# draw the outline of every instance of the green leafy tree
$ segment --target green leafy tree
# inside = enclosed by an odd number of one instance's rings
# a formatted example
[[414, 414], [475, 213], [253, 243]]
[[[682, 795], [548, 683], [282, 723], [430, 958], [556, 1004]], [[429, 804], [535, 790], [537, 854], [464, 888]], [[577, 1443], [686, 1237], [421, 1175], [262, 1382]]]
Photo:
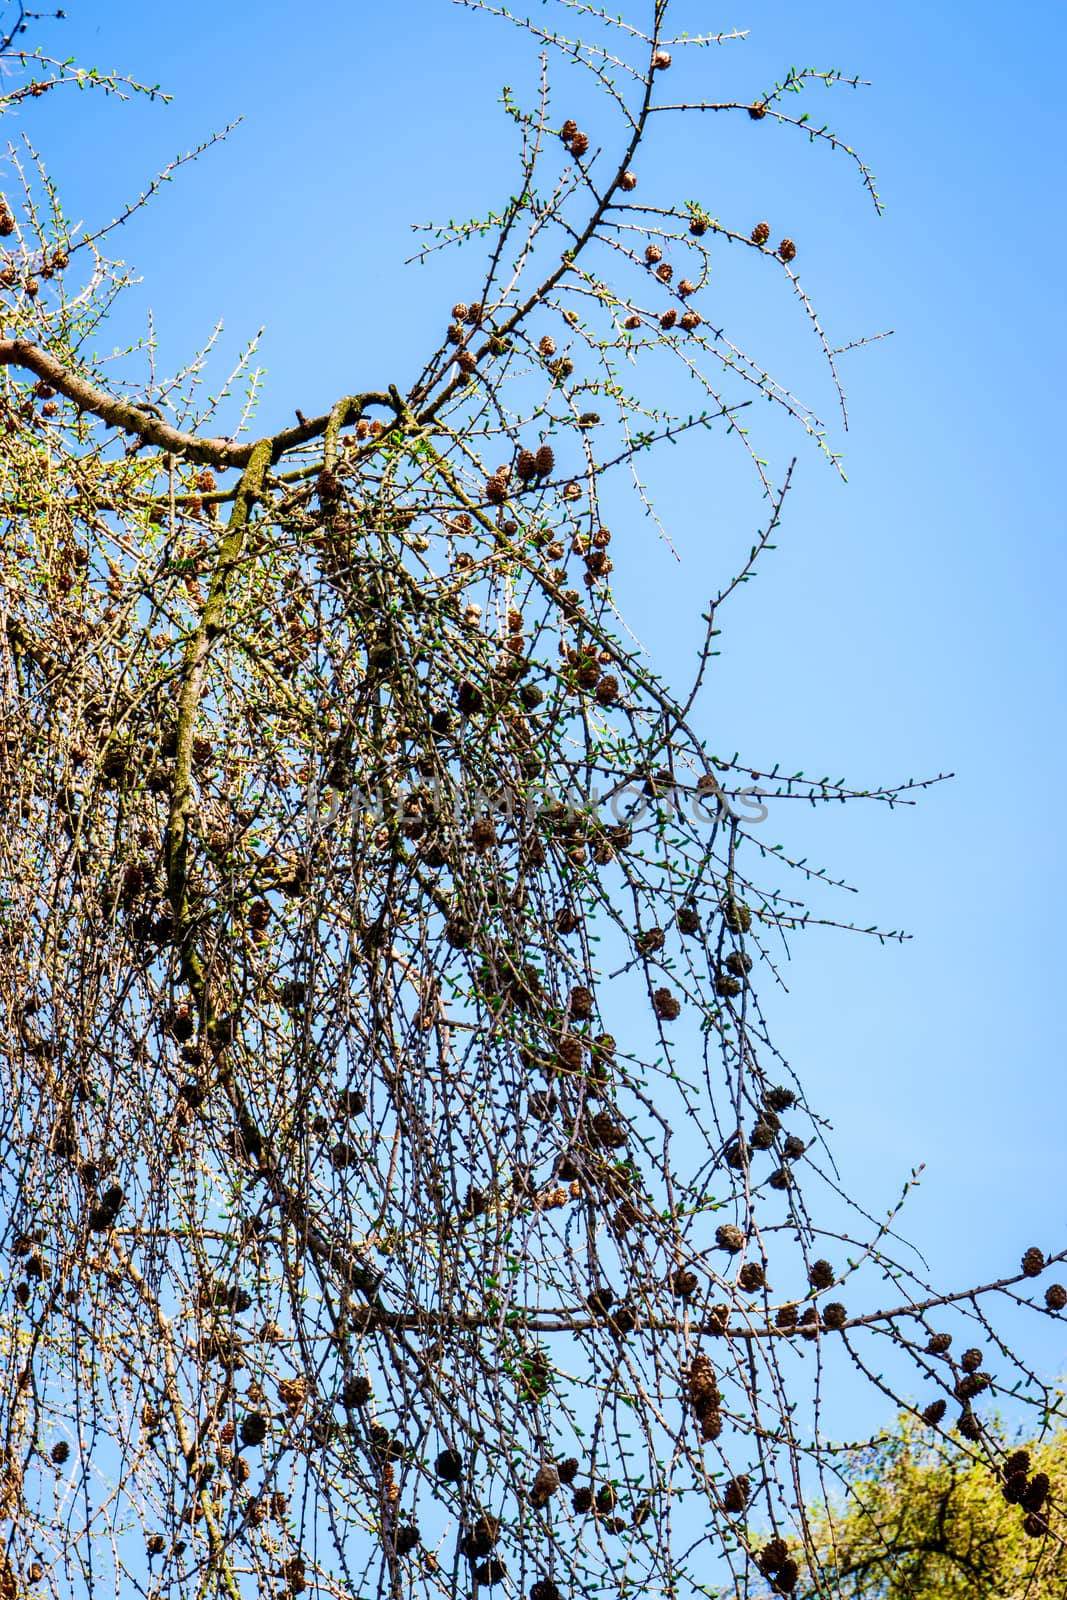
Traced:
[[[985, 1318], [995, 1295], [1056, 1316], [1067, 1299], [1038, 1243], [983, 1287], [927, 1284], [893, 1258], [894, 1224], [840, 1198], [818, 1108], [770, 1038], [758, 995], [783, 937], [814, 919], [802, 895], [828, 877], [764, 844], [744, 794], [895, 804], [917, 785], [867, 790], [715, 754], [703, 690], [725, 604], [775, 540], [792, 469], [772, 475], [745, 421], [750, 400], [767, 399], [833, 462], [832, 440], [815, 413], [712, 318], [709, 273], [725, 251], [795, 299], [834, 387], [834, 355], [799, 275], [797, 245], [753, 215], [731, 219], [647, 176], [648, 129], [735, 119], [755, 138], [796, 136], [837, 151], [876, 202], [871, 174], [841, 140], [800, 113], [796, 96], [841, 74], [793, 70], [754, 101], [678, 97], [679, 56], [707, 62], [719, 40], [675, 30], [668, 0], [636, 0], [623, 19], [571, 2], [512, 17], [576, 99], [556, 110], [547, 75], [531, 106], [505, 96], [518, 177], [497, 213], [437, 229], [424, 248], [455, 255], [455, 288], [431, 318], [418, 370], [362, 373], [316, 417], [275, 396], [270, 424], [253, 355], [205, 401], [206, 356], [165, 377], [137, 349], [98, 359], [99, 336], [128, 272], [108, 255], [120, 217], [74, 228], [31, 146], [9, 147], [0, 212], [0, 887], [0, 1161], [7, 1270], [0, 1285], [0, 1600], [43, 1582], [56, 1594], [446, 1596], [495, 1588], [532, 1597], [694, 1593], [722, 1573], [740, 1596], [769, 1576], [783, 1595], [820, 1576], [826, 1553], [799, 1497], [809, 1469], [834, 1466], [818, 1420], [823, 1367], [848, 1361], [897, 1398], [924, 1375], [992, 1473], [1006, 1456], [982, 1409], [991, 1394], [1024, 1383], [1035, 1406], [1051, 1401]], [[670, 687], [636, 646], [615, 606], [612, 569], [645, 560], [644, 460], [666, 445], [719, 432], [750, 468], [757, 530], [705, 609], [706, 638], [689, 683]], [[76, 85], [119, 98], [143, 91], [60, 59], [8, 55], [2, 112]], [[981, 1372], [946, 1355], [946, 1326], [958, 1322], [995, 1353]]]
[[796, 1592], [808, 1598], [828, 1592], [843, 1600], [1001, 1600], [1057, 1600], [1067, 1592], [1067, 1547], [1064, 1505], [1067, 1488], [1067, 1432], [1060, 1427], [1009, 1451], [998, 1474], [991, 1474], [984, 1461], [950, 1443], [906, 1414], [895, 1432], [841, 1462], [848, 1492], [812, 1515], [810, 1532], [820, 1550], [823, 1584], [802, 1583]]

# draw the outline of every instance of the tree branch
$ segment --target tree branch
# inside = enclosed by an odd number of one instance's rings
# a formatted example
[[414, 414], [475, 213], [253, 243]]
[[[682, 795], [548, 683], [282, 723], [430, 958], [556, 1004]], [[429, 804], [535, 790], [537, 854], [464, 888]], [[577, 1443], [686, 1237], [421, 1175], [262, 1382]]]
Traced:
[[[0, 365], [15, 365], [32, 372], [84, 411], [90, 411], [104, 421], [152, 445], [191, 462], [223, 468], [247, 467], [251, 461], [256, 442], [237, 443], [223, 438], [202, 438], [173, 427], [147, 410], [109, 394], [70, 371], [52, 355], [25, 340], [0, 340]], [[326, 433], [332, 412], [270, 436], [271, 462], [276, 461], [290, 450]], [[370, 392], [346, 398], [347, 420], [355, 421], [367, 405], [393, 406], [389, 394], [380, 392]]]

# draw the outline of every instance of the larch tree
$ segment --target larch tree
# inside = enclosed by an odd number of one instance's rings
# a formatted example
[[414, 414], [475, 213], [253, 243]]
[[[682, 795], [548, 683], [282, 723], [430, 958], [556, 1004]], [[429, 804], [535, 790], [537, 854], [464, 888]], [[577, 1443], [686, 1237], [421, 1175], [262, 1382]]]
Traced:
[[[871, 173], [834, 132], [807, 121], [796, 96], [841, 74], [792, 70], [754, 103], [676, 99], [678, 56], [724, 42], [682, 33], [672, 0], [630, 0], [624, 18], [567, 0], [511, 17], [542, 61], [541, 97], [504, 96], [518, 155], [513, 195], [486, 217], [437, 229], [426, 249], [458, 249], [464, 297], [442, 307], [419, 370], [366, 372], [322, 414], [264, 431], [253, 356], [204, 404], [201, 363], [147, 385], [135, 353], [99, 363], [92, 349], [128, 273], [110, 254], [118, 218], [74, 228], [28, 143], [8, 146], [0, 260], [0, 1043], [4, 1274], [0, 1295], [0, 1596], [521, 1594], [528, 1596], [837, 1593], [809, 1490], [842, 1466], [819, 1424], [822, 1373], [848, 1364], [993, 1475], [1008, 1457], [982, 1407], [997, 1391], [1020, 1387], [1047, 1417], [1055, 1402], [987, 1319], [998, 1299], [1056, 1316], [1067, 1298], [1035, 1243], [992, 1284], [928, 1285], [893, 1257], [894, 1229], [836, 1190], [821, 1114], [771, 1041], [758, 996], [818, 874], [761, 844], [752, 793], [895, 803], [912, 787], [856, 790], [716, 758], [703, 691], [725, 603], [774, 541], [790, 477], [772, 478], [744, 418], [747, 401], [765, 397], [834, 461], [824, 425], [714, 321], [707, 277], [721, 251], [781, 280], [834, 372], [834, 353], [796, 271], [796, 246], [757, 217], [722, 218], [645, 178], [648, 130], [716, 116], [830, 146], [878, 204]], [[600, 510], [627, 483], [644, 518], [643, 460], [700, 431], [730, 434], [749, 462], [763, 529], [706, 609], [706, 642], [690, 683], [671, 688], [633, 642], [613, 604], [612, 572], [635, 548]], [[46, 56], [7, 39], [3, 111], [79, 86], [120, 99], [150, 90]], [[560, 56], [593, 90], [580, 123], [551, 91]], [[1030, 1478], [1017, 1511], [1028, 1537], [1051, 1543], [1047, 1498]], [[991, 1371], [948, 1347], [953, 1322], [992, 1345]]]

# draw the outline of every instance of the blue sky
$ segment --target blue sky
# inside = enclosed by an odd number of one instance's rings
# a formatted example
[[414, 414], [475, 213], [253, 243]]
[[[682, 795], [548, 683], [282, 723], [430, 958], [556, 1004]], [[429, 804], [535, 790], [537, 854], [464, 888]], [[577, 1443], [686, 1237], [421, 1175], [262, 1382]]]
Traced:
[[[859, 886], [842, 914], [915, 935], [902, 947], [820, 930], [793, 941], [788, 995], [772, 1003], [778, 1042], [836, 1128], [835, 1156], [876, 1213], [889, 1204], [913, 1165], [929, 1164], [903, 1225], [943, 1281], [989, 1280], [1014, 1269], [1025, 1245], [1064, 1246], [1063, 916], [1064, 531], [1058, 377], [1064, 363], [1059, 75], [1067, 13], [1055, 3], [861, 6], [738, 3], [688, 9], [692, 27], [751, 28], [751, 37], [699, 58], [714, 97], [750, 99], [796, 63], [838, 67], [872, 81], [871, 89], [810, 92], [813, 120], [828, 119], [876, 170], [887, 214], [877, 219], [849, 162], [764, 123], [715, 118], [655, 141], [647, 161], [724, 219], [768, 220], [799, 243], [797, 265], [836, 346], [892, 327], [894, 336], [841, 357], [853, 426], [841, 445], [849, 484], [768, 417], [768, 453], [779, 474], [795, 448], [800, 464], [777, 550], [728, 609], [704, 723], [724, 753], [872, 785], [951, 770], [957, 776], [909, 809], [776, 807], [766, 833]], [[122, 107], [71, 94], [34, 104], [31, 131], [74, 217], [101, 219], [138, 193], [160, 165], [240, 114], [245, 122], [122, 229], [117, 247], [143, 277], [106, 339], [140, 334], [152, 309], [164, 367], [186, 358], [221, 317], [229, 353], [263, 326], [267, 425], [323, 409], [342, 390], [406, 382], [470, 275], [459, 257], [428, 270], [406, 267], [412, 222], [485, 211], [510, 192], [512, 147], [496, 100], [501, 84], [529, 81], [528, 54], [505, 29], [441, 0], [405, 0], [399, 25], [377, 8], [324, 1], [307, 11], [267, 0], [161, 7], [68, 0], [69, 20], [48, 34], [56, 52], [160, 82], [174, 103]], [[763, 508], [715, 442], [681, 450], [651, 482], [677, 558], [634, 516], [633, 537], [646, 541], [622, 609], [658, 662], [680, 681], [690, 668], [704, 601], [745, 554]], [[729, 278], [722, 283], [739, 334], [824, 408], [831, 399], [802, 316], [777, 288]], [[1067, 1370], [1067, 1332], [1031, 1323], [1027, 1343], [1044, 1372]]]

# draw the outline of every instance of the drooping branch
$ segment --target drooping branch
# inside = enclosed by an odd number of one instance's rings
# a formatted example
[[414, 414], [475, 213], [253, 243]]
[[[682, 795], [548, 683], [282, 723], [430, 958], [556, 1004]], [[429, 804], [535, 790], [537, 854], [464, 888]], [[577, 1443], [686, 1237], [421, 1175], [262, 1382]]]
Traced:
[[242, 552], [254, 502], [262, 492], [263, 480], [271, 458], [271, 440], [263, 439], [250, 447], [250, 453], [216, 563], [209, 594], [198, 626], [187, 645], [178, 710], [175, 777], [166, 835], [166, 870], [176, 934], [184, 975], [194, 994], [210, 1031], [215, 1021], [190, 923], [187, 864], [191, 815], [193, 810], [192, 763], [195, 723], [207, 659], [213, 642], [222, 629], [230, 581]]

